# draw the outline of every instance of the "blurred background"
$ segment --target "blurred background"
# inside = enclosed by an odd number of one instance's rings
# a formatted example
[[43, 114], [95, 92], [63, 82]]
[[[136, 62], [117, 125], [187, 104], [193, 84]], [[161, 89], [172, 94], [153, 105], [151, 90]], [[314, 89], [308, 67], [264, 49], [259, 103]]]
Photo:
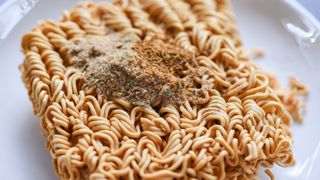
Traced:
[[320, 0], [298, 0], [298, 2], [299, 2], [308, 10], [319, 20], [320, 20]]

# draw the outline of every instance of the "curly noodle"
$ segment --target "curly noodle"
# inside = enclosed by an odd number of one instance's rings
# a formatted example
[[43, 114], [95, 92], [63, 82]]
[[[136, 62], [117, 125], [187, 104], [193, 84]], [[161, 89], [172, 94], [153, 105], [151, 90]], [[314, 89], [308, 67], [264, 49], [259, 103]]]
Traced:
[[[21, 66], [23, 78], [33, 105], [35, 114], [40, 118], [43, 131], [47, 138], [47, 148], [50, 152], [57, 175], [62, 179], [156, 179], [248, 179], [257, 178], [259, 166], [269, 167], [275, 164], [285, 167], [293, 164], [292, 137], [288, 127], [293, 116], [300, 121], [301, 117], [298, 113], [301, 106], [293, 96], [305, 93], [306, 89], [292, 79], [292, 92], [287, 96], [274, 90], [274, 81], [269, 82], [270, 76], [264, 73], [245, 56], [235, 23], [229, 0], [117, 0], [114, 4], [83, 2], [78, 4], [69, 12], [65, 11], [60, 22], [44, 21], [30, 32], [25, 34], [22, 40], [22, 48], [26, 58]], [[175, 44], [192, 52], [199, 65], [199, 73], [194, 76], [194, 81], [199, 85], [202, 98], [197, 105], [187, 101], [179, 107], [168, 106], [159, 108], [132, 107], [129, 102], [118, 99], [111, 101], [106, 100], [93, 89], [84, 89], [84, 74], [73, 67], [65, 43], [75, 42], [90, 36], [105, 36], [114, 31], [135, 33], [142, 42], [155, 38], [160, 39], [168, 39]], [[266, 172], [271, 178], [275, 178], [268, 168]]]

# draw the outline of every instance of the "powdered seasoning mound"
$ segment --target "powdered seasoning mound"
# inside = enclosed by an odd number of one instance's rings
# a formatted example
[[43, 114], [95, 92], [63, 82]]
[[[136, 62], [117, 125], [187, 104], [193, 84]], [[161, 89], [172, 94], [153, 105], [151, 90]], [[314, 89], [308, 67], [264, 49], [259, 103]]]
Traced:
[[133, 34], [127, 34], [113, 33], [103, 38], [92, 37], [77, 43], [70, 46], [70, 53], [73, 60], [73, 65], [83, 71], [86, 77], [85, 86], [89, 88], [94, 88], [107, 99], [111, 100], [117, 98], [122, 98], [127, 101], [131, 102], [132, 105], [141, 105], [145, 107], [163, 105], [178, 105], [182, 103], [186, 100], [196, 99], [192, 92], [195, 87], [191, 77], [195, 71], [196, 62], [194, 60], [192, 53], [185, 50], [174, 45], [157, 40], [143, 42], [139, 41]]

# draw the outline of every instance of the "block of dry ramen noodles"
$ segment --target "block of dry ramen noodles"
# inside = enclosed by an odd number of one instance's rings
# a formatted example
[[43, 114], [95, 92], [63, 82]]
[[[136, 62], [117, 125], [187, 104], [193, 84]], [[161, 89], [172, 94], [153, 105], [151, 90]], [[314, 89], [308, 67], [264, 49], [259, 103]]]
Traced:
[[25, 84], [36, 115], [40, 118], [41, 126], [47, 139], [46, 147], [50, 153], [57, 176], [61, 179], [236, 179], [250, 179], [259, 178], [258, 169], [262, 167], [271, 178], [275, 177], [268, 168], [274, 165], [285, 167], [295, 164], [292, 149], [293, 140], [288, 127], [293, 119], [300, 122], [302, 118], [300, 112], [303, 108], [303, 104], [299, 97], [307, 94], [307, 88], [292, 77], [290, 91], [282, 91], [275, 77], [262, 71], [249, 57], [252, 52], [244, 49], [240, 40], [233, 13], [228, 0], [119, 0], [112, 3], [104, 3], [81, 2], [70, 11], [66, 11], [58, 22], [48, 20], [40, 23], [32, 31], [25, 34], [22, 40], [22, 48], [26, 58], [20, 67]]

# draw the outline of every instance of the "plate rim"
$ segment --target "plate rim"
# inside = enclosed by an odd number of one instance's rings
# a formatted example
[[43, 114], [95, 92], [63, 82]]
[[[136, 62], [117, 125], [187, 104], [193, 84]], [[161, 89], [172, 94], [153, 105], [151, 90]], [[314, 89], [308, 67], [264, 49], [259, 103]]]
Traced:
[[296, 0], [282, 0], [282, 2], [286, 4], [286, 5], [290, 7], [294, 10], [296, 11], [301, 15], [307, 18], [314, 26], [317, 30], [318, 31], [320, 31], [320, 20], [319, 20], [308, 10], [300, 3]]

